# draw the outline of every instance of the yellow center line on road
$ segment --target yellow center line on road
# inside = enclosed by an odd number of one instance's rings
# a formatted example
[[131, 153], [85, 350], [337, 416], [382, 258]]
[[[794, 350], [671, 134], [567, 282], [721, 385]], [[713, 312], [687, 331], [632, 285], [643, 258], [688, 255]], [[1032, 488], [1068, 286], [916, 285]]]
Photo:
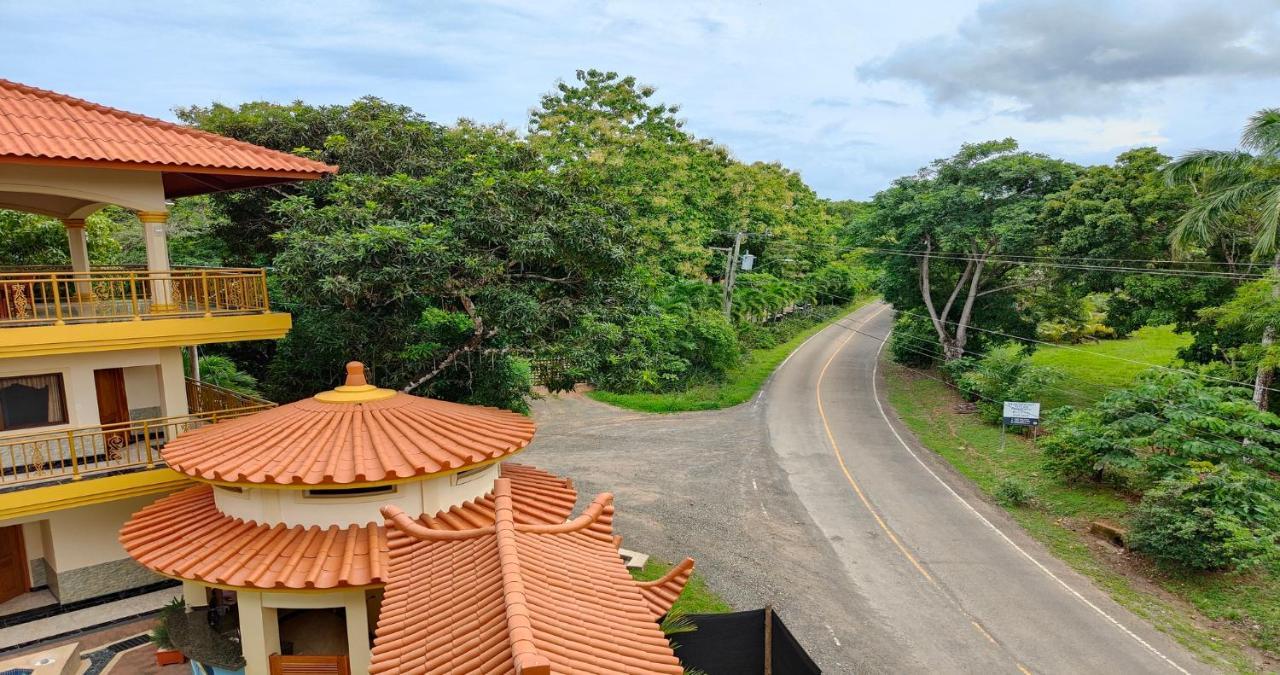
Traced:
[[[968, 618], [973, 628], [994, 645], [1003, 648], [976, 618], [951, 597], [941, 585], [911, 552], [888, 525], [872, 504], [847, 466], [826, 416], [821, 390], [826, 373], [833, 362], [857, 333], [851, 330], [848, 336], [836, 347], [819, 372], [815, 387], [817, 407], [823, 427], [834, 455], [849, 485], [880, 528], [894, 544], [901, 553], [924, 578], [935, 587], [963, 614]], [[860, 329], [877, 316], [890, 307], [886, 305], [861, 321], [855, 330]], [[1031, 671], [1016, 659], [1013, 659], [1016, 666], [1023, 675], [1032, 675]]]

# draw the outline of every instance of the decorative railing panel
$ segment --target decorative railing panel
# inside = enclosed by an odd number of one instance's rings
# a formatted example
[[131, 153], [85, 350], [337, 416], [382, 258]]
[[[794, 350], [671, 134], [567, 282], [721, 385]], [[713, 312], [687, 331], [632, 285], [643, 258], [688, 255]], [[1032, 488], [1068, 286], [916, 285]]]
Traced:
[[239, 417], [273, 407], [274, 403], [189, 380], [188, 395], [192, 412], [186, 415], [133, 421], [115, 424], [36, 432], [0, 437], [0, 487], [58, 479], [80, 479], [95, 473], [155, 467], [162, 464], [160, 452], [164, 445], [186, 431], [223, 420]]
[[270, 312], [265, 270], [229, 268], [186, 268], [163, 271], [120, 268], [97, 269], [87, 273], [38, 268], [18, 271], [0, 271], [0, 327], [68, 324], [199, 316], [257, 313]]

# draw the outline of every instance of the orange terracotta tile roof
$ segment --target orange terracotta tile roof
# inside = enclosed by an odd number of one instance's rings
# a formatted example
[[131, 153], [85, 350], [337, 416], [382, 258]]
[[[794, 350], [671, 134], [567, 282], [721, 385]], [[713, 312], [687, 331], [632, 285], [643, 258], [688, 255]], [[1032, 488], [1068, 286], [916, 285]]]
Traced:
[[[323, 589], [384, 584], [388, 565], [388, 546], [385, 528], [377, 523], [328, 528], [261, 524], [227, 516], [216, 508], [211, 486], [197, 486], [162, 499], [136, 513], [122, 528], [119, 539], [129, 555], [146, 567], [163, 575], [219, 585], [263, 589]], [[535, 468], [507, 463], [502, 466], [501, 475], [510, 482], [516, 522], [529, 525], [562, 524], [572, 511], [577, 495], [570, 481]], [[441, 531], [462, 530], [493, 525], [496, 501], [492, 493], [420, 521], [423, 527]]]
[[338, 167], [153, 118], [111, 108], [62, 94], [0, 79], [0, 160], [122, 166], [126, 168], [154, 168], [208, 174], [264, 176], [273, 175], [284, 179], [317, 178], [336, 172]]
[[419, 397], [365, 385], [348, 385], [315, 397], [187, 432], [165, 446], [161, 454], [170, 467], [198, 479], [243, 484], [346, 485], [404, 479], [463, 468], [509, 456], [528, 445], [536, 426], [527, 416], [495, 408], [467, 405]]
[[668, 578], [643, 587], [634, 581], [623, 565], [612, 530], [613, 498], [607, 494], [597, 498], [578, 519], [555, 525], [524, 524], [516, 516], [513, 482], [501, 478], [495, 487], [497, 518], [493, 525], [469, 530], [443, 532], [426, 527], [393, 507], [384, 507], [391, 553], [385, 593], [376, 633], [370, 673], [403, 675], [425, 673], [545, 675], [553, 673], [679, 674], [683, 671], [656, 620], [671, 607], [664, 594], [679, 592], [693, 565], [688, 560]]

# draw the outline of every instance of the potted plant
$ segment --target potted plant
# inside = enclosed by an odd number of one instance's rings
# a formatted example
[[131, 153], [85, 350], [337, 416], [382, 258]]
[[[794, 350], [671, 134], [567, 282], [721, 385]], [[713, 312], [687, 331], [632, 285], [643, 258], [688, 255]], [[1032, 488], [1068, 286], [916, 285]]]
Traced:
[[184, 663], [187, 659], [174, 645], [170, 634], [170, 623], [175, 614], [182, 615], [185, 611], [185, 604], [181, 598], [175, 598], [162, 610], [156, 626], [149, 634], [150, 641], [156, 645], [156, 662], [158, 666], [175, 665]]

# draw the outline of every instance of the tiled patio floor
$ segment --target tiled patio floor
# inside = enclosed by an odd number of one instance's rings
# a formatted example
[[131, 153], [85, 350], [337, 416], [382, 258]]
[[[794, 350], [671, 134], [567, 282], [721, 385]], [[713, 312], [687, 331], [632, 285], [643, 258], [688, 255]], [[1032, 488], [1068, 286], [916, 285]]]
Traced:
[[0, 604], [0, 616], [5, 616], [33, 609], [57, 604], [57, 600], [49, 590], [43, 588], [42, 590], [26, 593], [11, 599]]
[[136, 636], [144, 635], [151, 630], [156, 620], [152, 618], [115, 625], [98, 631], [86, 633], [23, 650], [0, 654], [6, 657], [23, 653], [41, 651], [55, 645], [78, 642], [82, 659], [90, 669], [84, 675], [182, 675], [191, 673], [189, 664], [160, 667], [156, 665], [153, 645], [147, 643], [113, 654], [102, 651], [107, 647]]
[[[147, 594], [83, 609], [0, 629], [0, 650], [46, 637], [51, 637], [102, 624], [135, 616], [160, 609], [173, 598], [180, 595], [181, 588], [171, 587]], [[76, 641], [75, 636], [61, 642]]]

